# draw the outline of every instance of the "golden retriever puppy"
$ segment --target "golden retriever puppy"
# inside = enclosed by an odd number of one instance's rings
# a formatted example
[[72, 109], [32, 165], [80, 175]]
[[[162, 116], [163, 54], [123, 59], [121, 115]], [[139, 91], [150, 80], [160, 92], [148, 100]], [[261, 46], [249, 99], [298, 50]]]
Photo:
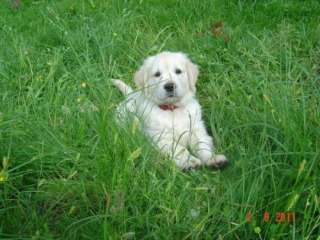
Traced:
[[178, 52], [168, 52], [166, 51], [147, 58], [139, 69], [135, 74], [134, 80], [140, 91], [133, 91], [130, 87], [120, 80], [114, 80], [115, 86], [128, 98], [118, 106], [118, 112], [123, 119], [127, 113], [134, 114], [139, 118], [143, 131], [149, 136], [162, 152], [171, 156], [174, 160], [177, 166], [183, 169], [187, 169], [194, 168], [201, 165], [212, 166], [218, 168], [225, 166], [228, 162], [227, 158], [223, 155], [215, 155], [212, 138], [207, 133], [201, 114], [201, 107], [195, 97], [196, 88], [196, 84], [198, 77], [198, 66], [192, 63], [185, 54]]

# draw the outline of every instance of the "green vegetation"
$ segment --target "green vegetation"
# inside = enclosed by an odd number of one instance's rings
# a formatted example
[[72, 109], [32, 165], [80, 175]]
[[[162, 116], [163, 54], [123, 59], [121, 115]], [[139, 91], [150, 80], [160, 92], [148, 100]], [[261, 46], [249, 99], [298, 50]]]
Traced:
[[[320, 106], [320, 4], [317, 0], [301, 1], [226, 1], [220, 0], [188, 1], [136, 1], [62, 0], [14, 1], [16, 6], [7, 0], [0, 3], [0, 163], [0, 239], [299, 239], [319, 239], [320, 231]], [[209, 132], [215, 136], [217, 151], [225, 153], [231, 161], [231, 165], [223, 171], [213, 171], [206, 168], [183, 173], [155, 150], [132, 122], [120, 129], [114, 118], [115, 107], [124, 98], [111, 84], [110, 78], [121, 78], [132, 85], [132, 75], [145, 57], [163, 50], [186, 52], [201, 68], [197, 95], [203, 107], [204, 116]], [[279, 212], [295, 213], [295, 221], [278, 222]], [[264, 223], [263, 216], [266, 211], [270, 214], [270, 220]], [[253, 216], [247, 224], [246, 216], [249, 212]]]

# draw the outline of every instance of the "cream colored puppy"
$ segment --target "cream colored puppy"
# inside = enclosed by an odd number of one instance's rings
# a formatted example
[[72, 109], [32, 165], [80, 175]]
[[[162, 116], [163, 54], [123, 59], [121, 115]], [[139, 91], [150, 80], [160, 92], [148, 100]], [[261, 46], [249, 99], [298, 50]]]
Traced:
[[183, 169], [193, 168], [202, 165], [217, 167], [217, 168], [225, 166], [228, 162], [227, 158], [223, 155], [215, 155], [212, 138], [207, 133], [201, 114], [201, 108], [195, 97], [198, 68], [195, 64], [191, 62], [185, 54], [178, 52], [163, 52], [154, 56], [148, 57], [138, 71], [135, 73], [134, 80], [140, 91], [133, 92], [131, 88], [123, 82], [119, 80], [114, 80], [114, 84], [126, 95], [127, 99], [119, 105], [118, 112], [122, 118], [129, 112], [135, 114], [140, 120], [143, 131], [150, 137], [163, 153], [168, 154], [173, 158], [177, 166]]

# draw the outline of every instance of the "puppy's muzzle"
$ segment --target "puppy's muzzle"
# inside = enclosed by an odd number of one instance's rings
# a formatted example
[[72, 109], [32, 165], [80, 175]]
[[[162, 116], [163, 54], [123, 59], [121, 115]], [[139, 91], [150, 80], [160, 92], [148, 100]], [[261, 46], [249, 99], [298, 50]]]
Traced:
[[165, 84], [164, 87], [164, 88], [168, 94], [173, 94], [176, 87], [174, 83], [173, 82], [169, 82]]

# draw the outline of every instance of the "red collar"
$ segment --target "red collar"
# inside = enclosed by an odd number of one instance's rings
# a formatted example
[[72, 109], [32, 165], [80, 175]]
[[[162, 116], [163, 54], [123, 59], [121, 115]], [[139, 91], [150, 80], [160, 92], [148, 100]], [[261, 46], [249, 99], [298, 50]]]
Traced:
[[178, 108], [176, 105], [172, 104], [161, 104], [163, 105], [159, 105], [159, 108], [165, 111], [169, 110], [172, 111], [176, 109], [177, 108]]

